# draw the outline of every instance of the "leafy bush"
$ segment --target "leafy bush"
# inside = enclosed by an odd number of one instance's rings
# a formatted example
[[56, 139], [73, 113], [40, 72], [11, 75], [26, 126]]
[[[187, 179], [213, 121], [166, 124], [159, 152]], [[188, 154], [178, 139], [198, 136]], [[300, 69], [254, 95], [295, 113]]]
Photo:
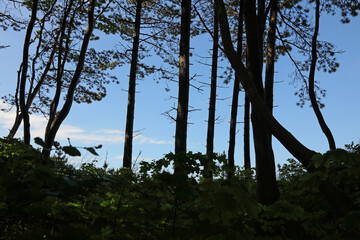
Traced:
[[[329, 176], [349, 195], [355, 204], [354, 209], [359, 209], [359, 179], [360, 153], [356, 150], [336, 150], [314, 158], [314, 166], [325, 167], [326, 171], [307, 173], [295, 160], [291, 160], [279, 169], [279, 186], [281, 193], [281, 200], [270, 206], [262, 206], [256, 202], [256, 181], [252, 172], [238, 170], [233, 178], [225, 179], [226, 159], [222, 156], [215, 155], [210, 158], [199, 153], [189, 153], [180, 155], [168, 154], [162, 159], [150, 162], [142, 162], [138, 173], [134, 173], [127, 168], [116, 170], [96, 167], [94, 163], [87, 163], [76, 169], [67, 163], [65, 157], [52, 157], [45, 166], [40, 152], [16, 140], [0, 139], [0, 233], [0, 239], [173, 239], [354, 239], [358, 234], [360, 215], [359, 211], [352, 211], [343, 219], [332, 218], [331, 210], [317, 190], [318, 178]], [[210, 170], [212, 174], [212, 179], [206, 175]], [[173, 173], [173, 167], [182, 169]]]

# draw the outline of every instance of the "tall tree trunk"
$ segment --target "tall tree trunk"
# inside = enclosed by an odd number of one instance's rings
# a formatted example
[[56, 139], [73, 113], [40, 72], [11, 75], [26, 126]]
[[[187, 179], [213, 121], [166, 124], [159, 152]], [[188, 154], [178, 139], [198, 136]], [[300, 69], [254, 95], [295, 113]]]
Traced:
[[142, 4], [143, 0], [138, 0], [136, 5], [135, 28], [135, 33], [133, 39], [132, 57], [131, 64], [129, 80], [128, 97], [127, 116], [126, 120], [125, 141], [124, 146], [123, 167], [131, 168], [132, 164], [132, 153], [133, 131], [134, 116], [135, 100], [136, 76], [138, 59], [139, 39], [140, 34], [141, 18], [141, 12]]
[[[257, 112], [252, 108], [251, 118], [252, 122], [256, 164], [256, 172], [259, 202], [266, 205], [272, 204], [274, 202], [279, 199], [279, 191], [277, 186], [274, 156], [270, 143], [269, 136], [266, 124], [261, 119]], [[245, 9], [245, 17], [248, 52], [247, 59], [248, 66], [247, 66], [250, 77], [253, 80], [258, 92], [263, 100], [264, 92], [262, 78], [262, 69], [261, 48], [259, 45], [263, 44], [259, 40], [262, 33], [258, 32], [258, 24], [256, 17], [255, 1], [245, 1], [244, 7]]]
[[30, 144], [30, 123], [28, 110], [26, 106], [25, 93], [28, 66], [29, 48], [31, 40], [32, 31], [34, 27], [36, 19], [38, 4], [38, 0], [34, 0], [32, 3], [32, 9], [31, 16], [27, 29], [24, 43], [23, 52], [23, 56], [21, 73], [20, 86], [19, 95], [20, 99], [20, 107], [21, 113], [23, 117], [24, 129], [24, 141], [26, 144]]
[[180, 29], [181, 33], [180, 42], [179, 74], [179, 85], [178, 102], [176, 123], [175, 142], [175, 154], [186, 153], [187, 129], [188, 108], [189, 96], [189, 61], [190, 39], [191, 8], [191, 0], [182, 0], [181, 5], [181, 25]]
[[69, 113], [72, 105], [75, 89], [79, 81], [84, 64], [85, 57], [90, 39], [94, 26], [94, 12], [96, 0], [91, 0], [89, 4], [88, 17], [88, 25], [84, 35], [84, 37], [81, 48], [77, 65], [69, 86], [66, 97], [65, 102], [61, 110], [51, 122], [48, 122], [48, 130], [45, 135], [45, 146], [42, 152], [45, 157], [49, 157], [54, 140], [57, 133], [62, 123], [65, 119]]
[[[312, 165], [310, 165], [312, 157], [316, 155], [316, 152], [307, 148], [301, 143], [286, 129], [276, 120], [267, 108], [261, 96], [257, 90], [255, 85], [248, 73], [245, 67], [238, 58], [231, 41], [231, 37], [229, 27], [229, 25], [223, 0], [215, 0], [218, 9], [220, 30], [223, 42], [224, 51], [235, 72], [239, 77], [243, 86], [249, 97], [252, 107], [257, 113], [259, 117], [267, 126], [270, 131], [293, 156], [300, 161], [307, 170], [311, 172], [315, 170]], [[326, 179], [321, 183], [320, 190], [333, 209], [334, 213], [338, 216], [344, 216], [348, 213], [352, 206], [351, 202], [344, 192], [337, 187], [333, 182], [328, 179]]]
[[250, 102], [248, 97], [246, 93], [245, 92], [244, 109], [244, 166], [246, 170], [250, 170], [251, 166], [250, 155]]
[[258, 29], [259, 47], [259, 51], [260, 55], [259, 60], [260, 60], [261, 72], [263, 69], [263, 64], [264, 53], [263, 48], [264, 36], [266, 20], [265, 11], [265, 0], [257, 0], [257, 14], [256, 16]]
[[[271, 6], [270, 18], [269, 23], [267, 41], [267, 53], [266, 60], [265, 83], [265, 103], [272, 115], [273, 111], [273, 98], [274, 78], [275, 54], [276, 29], [277, 13], [278, 9], [277, 8], [278, 0], [274, 0], [270, 2]], [[269, 143], [272, 148], [272, 136], [270, 132], [269, 134]]]
[[[216, 104], [217, 78], [217, 73], [218, 51], [219, 32], [218, 21], [217, 10], [214, 4], [214, 28], [212, 56], [211, 82], [210, 91], [209, 109], [208, 116], [207, 140], [206, 151], [209, 158], [213, 154], [214, 150], [214, 141], [215, 119]], [[205, 177], [212, 177], [212, 173], [210, 172], [205, 174]]]
[[334, 138], [331, 131], [327, 125], [321, 112], [316, 99], [315, 91], [314, 87], [315, 83], [314, 77], [315, 78], [316, 63], [317, 59], [317, 38], [319, 29], [320, 9], [320, 0], [316, 0], [316, 10], [315, 25], [315, 29], [314, 34], [312, 40], [312, 57], [309, 75], [309, 95], [312, 107], [320, 126], [328, 141], [329, 147], [332, 150], [336, 149], [336, 146]]
[[[65, 8], [63, 19], [61, 24], [60, 35], [57, 58], [58, 58], [57, 62], [56, 85], [55, 95], [50, 104], [49, 118], [48, 123], [46, 127], [45, 134], [45, 139], [47, 139], [47, 135], [49, 134], [52, 124], [55, 120], [59, 103], [63, 84], [63, 79], [62, 81], [66, 61], [69, 48], [69, 41], [75, 14], [71, 17], [69, 22], [67, 22], [69, 15], [74, 3], [74, 0], [70, 0]], [[65, 41], [65, 49], [64, 46], [64, 41], [66, 38], [66, 26], [69, 25], [67, 33], [68, 34], [67, 41]]]
[[[235, 169], [234, 156], [235, 149], [236, 129], [237, 119], [238, 103], [238, 99], [240, 88], [240, 80], [235, 74], [235, 77], [233, 89], [232, 101], [231, 110], [230, 127], [229, 140], [228, 159], [229, 169], [230, 167], [228, 174], [228, 178], [231, 178], [234, 174]], [[239, 12], [238, 26], [237, 43], [237, 56], [241, 61], [242, 49], [243, 24], [243, 12], [242, 1], [240, 1]]]

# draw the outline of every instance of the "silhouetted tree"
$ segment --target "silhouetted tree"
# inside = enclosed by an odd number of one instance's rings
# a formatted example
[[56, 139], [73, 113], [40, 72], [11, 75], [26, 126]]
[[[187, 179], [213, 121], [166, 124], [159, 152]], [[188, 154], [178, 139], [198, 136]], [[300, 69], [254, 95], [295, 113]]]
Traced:
[[136, 78], [138, 59], [139, 41], [141, 21], [141, 11], [143, 0], [138, 0], [136, 3], [135, 29], [133, 40], [132, 57], [131, 61], [129, 81], [128, 96], [127, 116], [126, 121], [125, 137], [124, 150], [123, 163], [123, 167], [131, 168], [132, 164], [132, 152], [133, 130], [134, 116], [135, 100], [135, 96]]
[[[230, 169], [228, 174], [228, 178], [231, 178], [233, 176], [235, 168], [235, 164], [234, 155], [235, 150], [236, 128], [237, 120], [238, 104], [238, 100], [240, 88], [240, 80], [236, 75], [235, 77], [232, 98], [231, 112], [230, 123], [229, 142], [228, 155], [228, 162]], [[242, 52], [243, 26], [243, 13], [244, 15], [242, 1], [240, 1], [239, 8], [238, 24], [237, 41], [237, 57], [241, 60], [242, 56]]]
[[30, 122], [28, 110], [26, 106], [26, 95], [25, 97], [26, 89], [27, 75], [28, 67], [29, 47], [31, 43], [31, 37], [37, 16], [38, 4], [39, 0], [35, 0], [32, 2], [31, 11], [31, 17], [27, 28], [26, 33], [23, 50], [23, 57], [21, 67], [21, 76], [19, 86], [19, 97], [20, 107], [21, 113], [23, 117], [24, 129], [24, 141], [26, 144], [30, 144]]
[[315, 75], [317, 56], [317, 38], [319, 30], [320, 12], [320, 0], [316, 0], [315, 21], [315, 27], [313, 36], [312, 41], [311, 58], [311, 62], [308, 80], [309, 82], [309, 95], [312, 107], [321, 128], [327, 139], [329, 144], [329, 148], [332, 150], [336, 149], [336, 146], [334, 138], [331, 131], [327, 125], [323, 116], [320, 110], [317, 100], [315, 90]]
[[[94, 28], [94, 12], [96, 0], [90, 0], [89, 4], [88, 13], [88, 23], [87, 28], [85, 32], [80, 51], [76, 68], [71, 80], [66, 96], [63, 106], [59, 112], [56, 111], [59, 103], [60, 93], [61, 89], [62, 81], [59, 74], [58, 75], [56, 92], [51, 104], [50, 115], [46, 129], [45, 136], [45, 145], [43, 149], [43, 153], [45, 157], [49, 157], [53, 143], [54, 143], [55, 137], [62, 123], [69, 113], [74, 99], [74, 93], [79, 81], [83, 68], [86, 54], [88, 47], [89, 42]], [[71, 1], [68, 6], [71, 7]]]
[[181, 3], [181, 23], [180, 32], [181, 36], [180, 41], [180, 48], [179, 71], [179, 83], [178, 102], [176, 123], [175, 142], [175, 153], [186, 153], [187, 130], [187, 126], [189, 95], [189, 69], [190, 65], [189, 63], [190, 41], [190, 34], [191, 12], [191, 0], [183, 0]]

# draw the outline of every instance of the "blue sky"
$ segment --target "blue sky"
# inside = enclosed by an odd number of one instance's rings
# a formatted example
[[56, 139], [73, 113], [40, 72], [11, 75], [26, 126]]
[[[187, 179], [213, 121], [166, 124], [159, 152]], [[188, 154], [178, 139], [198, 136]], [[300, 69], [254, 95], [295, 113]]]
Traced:
[[[316, 79], [320, 81], [321, 87], [327, 90], [327, 95], [323, 100], [326, 106], [322, 111], [327, 122], [334, 135], [338, 148], [352, 141], [360, 141], [360, 109], [359, 105], [360, 77], [360, 45], [358, 44], [360, 24], [359, 18], [352, 19], [350, 24], [341, 24], [336, 17], [323, 17], [321, 22], [319, 39], [329, 41], [335, 44], [338, 50], [346, 51], [337, 58], [340, 64], [339, 70], [332, 74], [316, 73]], [[102, 101], [90, 104], [74, 104], [68, 117], [62, 125], [56, 139], [66, 145], [68, 136], [74, 146], [90, 146], [102, 144], [103, 148], [99, 152], [99, 165], [106, 160], [110, 166], [116, 168], [122, 166], [122, 160], [127, 98], [127, 93], [122, 89], [127, 89], [129, 68], [127, 65], [119, 69], [114, 73], [119, 77], [120, 85], [109, 85], [107, 97]], [[176, 105], [176, 101], [170, 96], [177, 96], [177, 83], [161, 81], [157, 84], [150, 76], [138, 82], [135, 109], [135, 121], [134, 130], [140, 130], [134, 140], [133, 154], [134, 158], [141, 152], [138, 160], [148, 160], [161, 158], [165, 154], [174, 150], [175, 123], [171, 123], [162, 113]], [[296, 106], [298, 99], [294, 94], [296, 88], [290, 84], [291, 80], [290, 75], [294, 69], [287, 57], [282, 57], [276, 66], [276, 81], [282, 81], [275, 85], [274, 104], [278, 106], [274, 110], [274, 114], [281, 124], [285, 127], [306, 146], [316, 151], [326, 152], [328, 148], [327, 142], [308, 103], [303, 109]], [[11, 45], [11, 47], [0, 50], [0, 96], [15, 92], [16, 80], [16, 73], [21, 60], [21, 51], [25, 32], [0, 32], [0, 45]], [[188, 151], [205, 152], [206, 148], [207, 107], [209, 95], [209, 88], [205, 87], [201, 94], [193, 88], [190, 93], [190, 105], [201, 110], [190, 113], [189, 117], [188, 138]], [[230, 109], [233, 82], [218, 90], [218, 98], [227, 98], [229, 99], [217, 102], [217, 115], [221, 120], [215, 127], [215, 151], [220, 153], [228, 149]], [[212, 46], [208, 35], [191, 40], [192, 53], [204, 56]], [[196, 57], [192, 57], [191, 75], [198, 74], [197, 81], [210, 82], [210, 67], [200, 65], [196, 63]], [[31, 115], [32, 137], [43, 137], [46, 120], [41, 116]], [[0, 136], [7, 134], [14, 118], [14, 111], [7, 112], [0, 112]], [[243, 165], [243, 145], [242, 141], [243, 131], [243, 126], [240, 122], [237, 127], [238, 131], [235, 156], [236, 164]], [[276, 161], [281, 164], [288, 158], [293, 156], [274, 139], [274, 150]], [[82, 161], [88, 161], [92, 156], [87, 156], [73, 160], [75, 165]], [[239, 107], [238, 122], [243, 120], [243, 108]], [[244, 93], [240, 93], [239, 104], [243, 104]], [[252, 153], [252, 166], [254, 166], [254, 157]], [[156, 64], [162, 64], [155, 57]], [[165, 91], [166, 87], [170, 87], [170, 92]], [[108, 41], [103, 36], [100, 41]], [[7, 106], [0, 102], [2, 108]], [[18, 138], [22, 133], [20, 128]]]

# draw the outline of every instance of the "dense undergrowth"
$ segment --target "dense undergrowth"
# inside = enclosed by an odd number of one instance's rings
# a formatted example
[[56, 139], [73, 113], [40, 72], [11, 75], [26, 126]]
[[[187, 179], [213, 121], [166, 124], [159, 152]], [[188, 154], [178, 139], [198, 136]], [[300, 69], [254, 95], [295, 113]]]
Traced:
[[[360, 194], [360, 145], [348, 145], [348, 150], [336, 150], [315, 157], [313, 163], [316, 168], [321, 167], [322, 171], [309, 174], [294, 160], [288, 160], [288, 163], [280, 167], [278, 182], [281, 193], [281, 199], [271, 206], [262, 206], [256, 200], [256, 182], [253, 172], [238, 171], [230, 181], [225, 176], [226, 166], [224, 157], [214, 155], [215, 162], [211, 161], [204, 155], [191, 153], [180, 156], [170, 154], [158, 161], [140, 163], [139, 170], [135, 173], [127, 169], [116, 170], [96, 167], [94, 163], [86, 163], [77, 169], [67, 163], [65, 156], [52, 157], [46, 166], [39, 151], [16, 140], [1, 139], [0, 146], [0, 239], [120, 239], [354, 239], [358, 239], [360, 226]], [[346, 192], [356, 206], [342, 219], [333, 218], [331, 209], [318, 190], [319, 180], [328, 176]], [[174, 174], [172, 170], [174, 162], [181, 164], [181, 172]], [[208, 179], [201, 176], [211, 168], [214, 179]]]

